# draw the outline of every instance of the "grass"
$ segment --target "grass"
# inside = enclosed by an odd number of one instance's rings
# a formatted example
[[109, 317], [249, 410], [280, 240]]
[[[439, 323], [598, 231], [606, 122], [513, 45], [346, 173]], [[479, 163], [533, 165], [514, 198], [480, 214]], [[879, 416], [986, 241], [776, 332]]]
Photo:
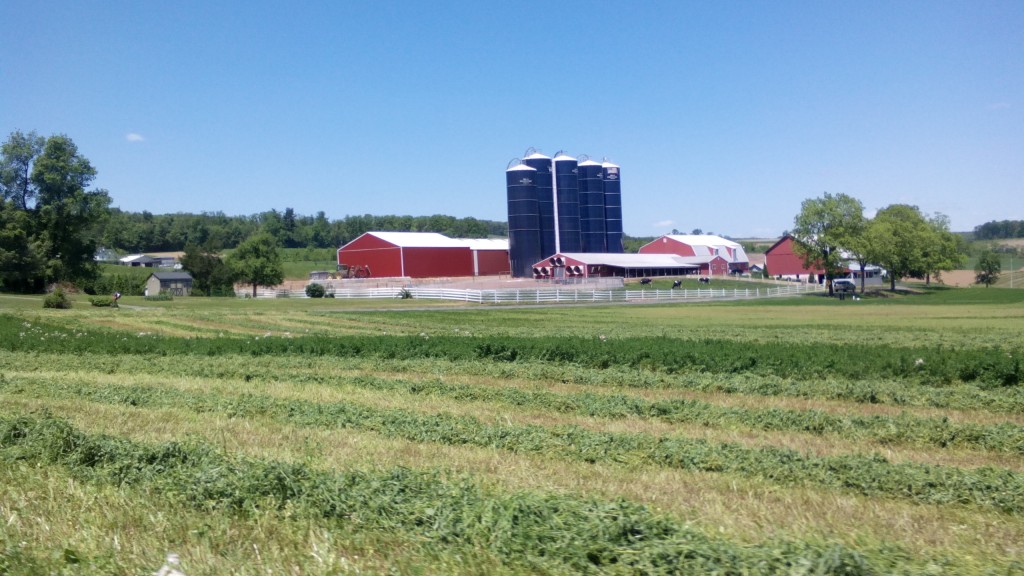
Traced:
[[[736, 573], [996, 574], [1022, 571], [1024, 524], [1020, 430], [1024, 388], [980, 376], [1024, 350], [1024, 302], [1010, 290], [934, 289], [851, 302], [812, 296], [766, 302], [512, 309], [375, 301], [183, 299], [153, 304], [124, 298], [118, 311], [78, 304], [70, 311], [43, 310], [37, 297], [0, 296], [6, 326], [0, 358], [0, 436], [0, 573], [112, 574], [154, 572], [168, 550], [182, 554], [185, 573], [427, 574], [702, 573], [714, 569]], [[938, 366], [977, 366], [969, 372], [873, 371], [900, 356]], [[355, 507], [326, 487], [345, 482]], [[678, 360], [705, 348], [711, 352], [699, 365]]]

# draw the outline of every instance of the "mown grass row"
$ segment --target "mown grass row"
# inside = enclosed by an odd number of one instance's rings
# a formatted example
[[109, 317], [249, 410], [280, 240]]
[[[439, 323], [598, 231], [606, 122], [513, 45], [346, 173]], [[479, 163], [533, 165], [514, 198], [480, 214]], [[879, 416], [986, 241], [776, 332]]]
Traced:
[[879, 455], [806, 456], [794, 450], [775, 447], [754, 448], [676, 436], [655, 437], [650, 435], [591, 431], [571, 426], [548, 428], [534, 425], [488, 424], [471, 417], [445, 414], [427, 415], [396, 409], [386, 409], [346, 403], [324, 403], [270, 398], [248, 394], [234, 395], [188, 393], [171, 389], [134, 387], [81, 382], [15, 381], [5, 380], [2, 384], [3, 393], [12, 396], [79, 400], [144, 408], [170, 408], [247, 419], [267, 418], [297, 426], [369, 431], [414, 442], [478, 446], [589, 462], [616, 463], [742, 475], [787, 485], [811, 485], [846, 490], [868, 496], [879, 496], [932, 504], [960, 504], [1018, 514], [1024, 511], [1024, 476], [1001, 468], [986, 467], [967, 469], [921, 464], [892, 464]]
[[667, 338], [632, 338], [616, 340], [546, 336], [530, 338], [443, 336], [351, 336], [345, 337], [303, 336], [291, 338], [180, 338], [99, 331], [80, 332], [43, 324], [33, 324], [5, 314], [0, 317], [0, 349], [22, 352], [53, 352], [119, 355], [129, 354], [196, 355], [218, 356], [234, 354], [351, 357], [374, 357], [387, 359], [442, 358], [457, 361], [480, 360], [496, 362], [543, 362], [597, 369], [624, 367], [671, 374], [692, 372], [769, 375], [796, 378], [840, 377], [848, 380], [901, 379], [937, 385], [964, 382], [986, 387], [1012, 387], [1024, 380], [1023, 351], [992, 348], [951, 350], [939, 347], [907, 349], [888, 346], [774, 343], [752, 344], [725, 340], [679, 340]]
[[[895, 545], [857, 551], [838, 543], [780, 540], [745, 546], [714, 538], [644, 507], [624, 501], [606, 501], [562, 495], [487, 490], [469, 478], [437, 472], [411, 470], [324, 472], [299, 463], [285, 463], [226, 455], [202, 443], [143, 444], [115, 438], [85, 435], [57, 418], [0, 417], [0, 463], [61, 467], [83, 482], [158, 495], [193, 510], [253, 518], [275, 511], [346, 531], [383, 532], [430, 542], [433, 547], [477, 557], [481, 550], [510, 566], [534, 573], [759, 574], [917, 574], [927, 569], [956, 571], [956, 559], [939, 558], [917, 559]], [[8, 541], [0, 550], [0, 572], [32, 574], [39, 563]], [[64, 560], [81, 568], [91, 564], [71, 549], [65, 549]], [[992, 573], [1021, 568], [1016, 564], [993, 568]]]
[[[341, 377], [327, 373], [313, 373], [290, 381], [316, 384], [332, 388], [352, 388], [454, 400], [460, 402], [477, 402], [607, 419], [639, 417], [677, 424], [693, 424], [716, 429], [750, 430], [805, 433], [820, 436], [835, 435], [853, 441], [870, 441], [882, 444], [979, 450], [1024, 455], [1024, 427], [1012, 422], [985, 424], [952, 421], [947, 417], [925, 417], [904, 413], [897, 415], [861, 415], [810, 410], [726, 406], [706, 401], [690, 399], [671, 399], [651, 400], [624, 394], [585, 392], [559, 393], [541, 390], [527, 390], [511, 386], [478, 386], [445, 382], [438, 379], [406, 379], [368, 376]], [[133, 367], [132, 373], [147, 373], [169, 378], [175, 372], [164, 367]], [[6, 372], [6, 377], [14, 381], [33, 377], [31, 371], [23, 372]], [[251, 370], [234, 375], [242, 386], [253, 378]], [[186, 372], [196, 376], [205, 371], [193, 365]], [[9, 365], [6, 369], [15, 370], [26, 367]], [[0, 373], [0, 390], [2, 390], [4, 374]], [[223, 369], [217, 377], [224, 378]]]
[[984, 411], [991, 414], [1024, 415], [1024, 386], [985, 388], [963, 383], [940, 387], [903, 380], [847, 380], [830, 377], [823, 379], [782, 378], [774, 375], [689, 373], [669, 374], [613, 366], [605, 369], [582, 368], [577, 366], [539, 362], [494, 362], [485, 360], [455, 361], [443, 358], [385, 359], [371, 357], [337, 358], [326, 357], [225, 355], [219, 356], [192, 356], [184, 363], [180, 357], [149, 354], [134, 355], [35, 353], [10, 352], [0, 349], [0, 368], [19, 372], [41, 370], [52, 372], [96, 371], [106, 373], [142, 373], [175, 376], [303, 383], [328, 383], [339, 371], [394, 372], [419, 376], [429, 374], [456, 374], [494, 379], [526, 381], [542, 384], [548, 382], [621, 390], [634, 388], [691, 391], [700, 393], [800, 398], [895, 406]]
[[723, 406], [704, 401], [683, 399], [651, 400], [620, 394], [573, 393], [569, 394], [524, 390], [512, 387], [483, 387], [447, 383], [436, 380], [414, 382], [365, 376], [327, 384], [343, 384], [371, 390], [439, 397], [460, 401], [485, 402], [517, 407], [551, 410], [559, 413], [604, 418], [623, 418], [632, 416], [655, 419], [671, 423], [687, 423], [716, 428], [724, 428], [800, 432], [818, 435], [839, 435], [852, 440], [869, 440], [887, 444], [905, 444], [945, 448], [954, 447], [1006, 452], [1024, 455], [1024, 427], [1011, 423], [988, 425], [952, 422], [947, 418], [925, 418], [904, 414], [895, 417], [882, 415], [866, 416], [831, 414], [818, 410], [757, 409]]

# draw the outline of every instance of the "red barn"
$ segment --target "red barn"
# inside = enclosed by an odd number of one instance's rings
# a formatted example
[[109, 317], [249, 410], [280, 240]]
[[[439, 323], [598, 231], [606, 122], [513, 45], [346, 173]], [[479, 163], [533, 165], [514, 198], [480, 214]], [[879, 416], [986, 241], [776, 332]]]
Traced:
[[691, 258], [703, 264], [701, 273], [710, 274], [727, 274], [734, 271], [743, 272], [749, 268], [749, 260], [743, 248], [740, 244], [715, 235], [702, 234], [700, 235], [666, 235], [643, 246], [638, 251], [642, 254], [671, 254]]
[[508, 245], [504, 240], [489, 241], [452, 239], [437, 233], [399, 232], [367, 232], [337, 250], [337, 261], [340, 266], [368, 269], [370, 277], [398, 277], [419, 278], [457, 276], [492, 275], [509, 272]]
[[785, 235], [765, 252], [765, 264], [768, 274], [773, 277], [790, 278], [801, 280], [814, 280], [815, 276], [824, 275], [824, 270], [820, 265], [809, 269], [804, 265], [802, 257], [795, 252], [794, 247], [796, 240], [792, 235]]

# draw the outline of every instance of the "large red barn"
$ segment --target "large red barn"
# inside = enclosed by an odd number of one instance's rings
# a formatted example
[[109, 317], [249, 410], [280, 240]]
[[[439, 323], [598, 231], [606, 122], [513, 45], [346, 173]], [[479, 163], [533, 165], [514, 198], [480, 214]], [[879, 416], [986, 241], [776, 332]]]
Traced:
[[794, 246], [796, 239], [790, 235], [785, 235], [765, 252], [765, 266], [769, 275], [774, 277], [793, 278], [800, 280], [814, 280], [815, 276], [824, 274], [823, 267], [817, 266], [807, 269], [801, 256], [795, 252]]
[[368, 270], [371, 277], [397, 277], [420, 278], [455, 276], [495, 275], [509, 272], [509, 266], [507, 241], [486, 241], [453, 239], [437, 233], [403, 232], [366, 232], [339, 249], [337, 253], [338, 265]]
[[727, 274], [731, 272], [745, 272], [749, 266], [749, 260], [743, 248], [739, 243], [714, 235], [705, 234], [695, 235], [673, 235], [663, 236], [641, 247], [638, 253], [645, 254], [671, 254], [691, 258], [695, 261], [702, 258], [702, 268], [701, 273], [710, 274]]

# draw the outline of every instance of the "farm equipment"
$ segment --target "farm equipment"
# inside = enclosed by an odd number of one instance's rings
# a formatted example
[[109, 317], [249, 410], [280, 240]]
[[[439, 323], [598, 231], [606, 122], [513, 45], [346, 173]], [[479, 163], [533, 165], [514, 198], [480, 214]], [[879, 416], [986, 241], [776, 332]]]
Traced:
[[341, 279], [356, 278], [369, 278], [371, 275], [370, 269], [368, 265], [353, 265], [339, 264], [337, 274], [337, 278]]

